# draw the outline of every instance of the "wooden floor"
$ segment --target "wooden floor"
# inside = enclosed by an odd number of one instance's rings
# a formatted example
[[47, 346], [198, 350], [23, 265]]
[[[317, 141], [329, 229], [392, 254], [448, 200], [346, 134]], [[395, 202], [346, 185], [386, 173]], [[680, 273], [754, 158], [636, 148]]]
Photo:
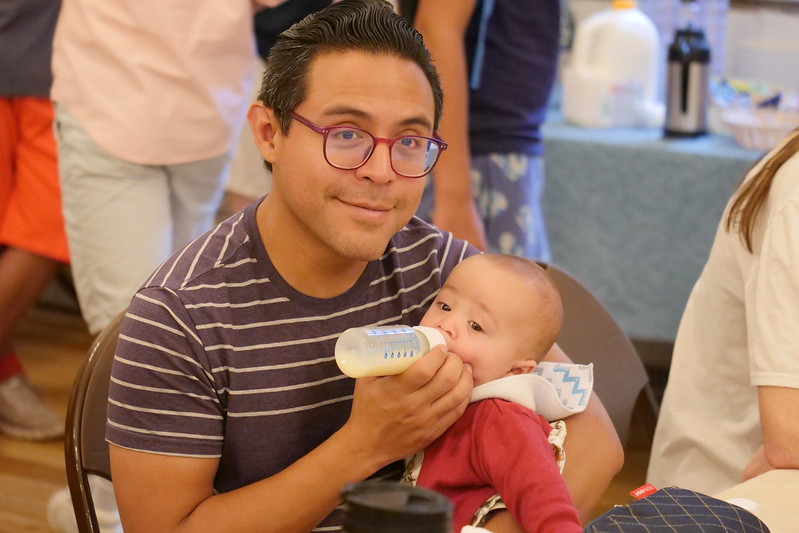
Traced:
[[[62, 441], [43, 443], [25, 443], [0, 436], [0, 533], [40, 533], [49, 532], [46, 519], [46, 505], [51, 494], [66, 485]], [[15, 337], [19, 354], [31, 380], [39, 389], [47, 403], [60, 413], [65, 414], [72, 381], [91, 342], [91, 338], [76, 310], [62, 307], [56, 310], [50, 306], [40, 306], [32, 311], [28, 318], [18, 329]], [[650, 443], [647, 436], [651, 428], [652, 421], [639, 414], [634, 422], [626, 452], [626, 465], [616, 478], [598, 506], [597, 514], [617, 504], [631, 501], [629, 491], [643, 484]]]

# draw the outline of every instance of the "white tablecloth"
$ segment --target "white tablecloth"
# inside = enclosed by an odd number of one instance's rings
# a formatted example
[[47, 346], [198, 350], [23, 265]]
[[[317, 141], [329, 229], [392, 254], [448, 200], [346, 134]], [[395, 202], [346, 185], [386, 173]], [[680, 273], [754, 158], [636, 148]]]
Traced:
[[773, 470], [732, 487], [713, 496], [721, 499], [728, 500], [732, 498], [745, 498], [756, 502], [759, 507], [751, 511], [760, 518], [769, 528], [772, 533], [799, 533], [799, 470]]

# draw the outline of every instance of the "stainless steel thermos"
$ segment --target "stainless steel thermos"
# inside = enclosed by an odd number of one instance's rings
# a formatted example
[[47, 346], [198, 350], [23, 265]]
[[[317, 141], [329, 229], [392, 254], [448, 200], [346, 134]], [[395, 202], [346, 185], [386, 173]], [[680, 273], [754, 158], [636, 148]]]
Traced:
[[677, 30], [673, 41], [668, 50], [666, 106], [665, 137], [691, 137], [707, 134], [707, 116], [709, 101], [709, 71], [711, 52], [703, 31], [690, 25], [686, 28]]

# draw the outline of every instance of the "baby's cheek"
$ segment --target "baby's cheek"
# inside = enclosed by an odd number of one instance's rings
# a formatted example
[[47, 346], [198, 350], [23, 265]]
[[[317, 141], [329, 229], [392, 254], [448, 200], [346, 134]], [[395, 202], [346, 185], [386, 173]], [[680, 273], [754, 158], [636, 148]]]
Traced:
[[419, 325], [424, 326], [431, 327], [435, 327], [432, 309], [429, 309], [425, 314], [421, 320], [419, 324]]

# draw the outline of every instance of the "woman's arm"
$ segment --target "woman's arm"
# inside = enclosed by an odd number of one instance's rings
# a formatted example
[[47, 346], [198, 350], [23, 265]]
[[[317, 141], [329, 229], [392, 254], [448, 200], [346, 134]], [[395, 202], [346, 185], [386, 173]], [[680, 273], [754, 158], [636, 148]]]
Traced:
[[759, 408], [764, 439], [764, 443], [755, 454], [745, 469], [743, 479], [749, 479], [766, 471], [776, 468], [782, 468], [795, 469], [799, 468], [799, 389], [783, 387], [767, 386], [759, 386], [758, 390]]

